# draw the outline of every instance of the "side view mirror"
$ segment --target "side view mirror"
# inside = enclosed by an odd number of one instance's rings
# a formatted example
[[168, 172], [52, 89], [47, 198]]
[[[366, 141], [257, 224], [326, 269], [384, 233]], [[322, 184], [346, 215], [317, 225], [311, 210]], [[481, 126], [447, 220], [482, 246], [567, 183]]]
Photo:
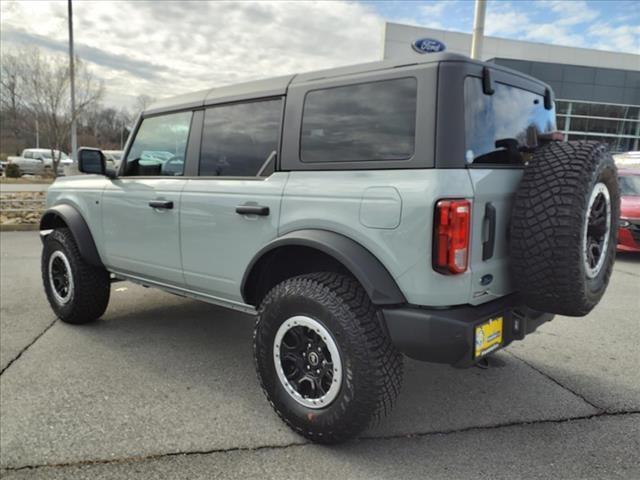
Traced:
[[106, 168], [106, 159], [103, 153], [100, 149], [85, 147], [81, 147], [78, 151], [78, 170], [83, 173], [92, 174], [104, 175], [111, 178], [115, 176], [115, 172]]

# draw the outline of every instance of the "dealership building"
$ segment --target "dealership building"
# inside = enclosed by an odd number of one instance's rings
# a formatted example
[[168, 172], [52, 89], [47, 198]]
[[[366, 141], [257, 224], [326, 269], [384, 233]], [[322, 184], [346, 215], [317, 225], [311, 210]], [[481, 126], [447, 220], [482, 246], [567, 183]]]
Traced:
[[[542, 80], [552, 87], [556, 96], [557, 128], [564, 134], [565, 140], [598, 140], [608, 144], [612, 152], [640, 151], [640, 55], [545, 44], [491, 37], [484, 37], [481, 59], [517, 70]], [[429, 53], [419, 53], [413, 44], [422, 39], [435, 39], [449, 52], [469, 55], [471, 44], [471, 34], [390, 23], [386, 23], [384, 30], [384, 59], [419, 59]]]

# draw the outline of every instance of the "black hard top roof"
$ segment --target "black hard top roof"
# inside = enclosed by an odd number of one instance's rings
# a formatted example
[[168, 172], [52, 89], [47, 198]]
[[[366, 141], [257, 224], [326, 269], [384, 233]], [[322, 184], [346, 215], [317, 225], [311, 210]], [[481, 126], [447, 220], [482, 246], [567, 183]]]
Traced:
[[[284, 95], [289, 86], [322, 79], [329, 79], [343, 76], [399, 68], [404, 66], [425, 65], [447, 61], [456, 61], [485, 64], [462, 55], [444, 52], [425, 55], [424, 59], [418, 62], [407, 59], [403, 60], [385, 60], [322, 70], [299, 74], [295, 74], [242, 83], [212, 88], [198, 91], [161, 100], [152, 104], [148, 109], [143, 112], [143, 116], [167, 112], [200, 107], [211, 104], [249, 99]], [[491, 63], [492, 68], [513, 72], [521, 76], [527, 76], [519, 72], [514, 71]]]

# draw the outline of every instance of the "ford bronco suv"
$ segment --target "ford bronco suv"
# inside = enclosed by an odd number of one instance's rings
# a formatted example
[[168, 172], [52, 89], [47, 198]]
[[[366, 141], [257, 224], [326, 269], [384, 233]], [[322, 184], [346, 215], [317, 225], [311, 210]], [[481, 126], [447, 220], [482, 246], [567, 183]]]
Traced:
[[112, 281], [122, 279], [256, 315], [254, 354], [258, 378], [266, 396], [278, 415], [296, 432], [316, 442], [333, 443], [350, 438], [390, 411], [401, 385], [403, 356], [465, 368], [485, 361], [490, 354], [526, 336], [555, 315], [584, 316], [598, 303], [608, 284], [615, 256], [619, 199], [616, 168], [604, 145], [591, 142], [563, 142], [557, 137], [553, 95], [549, 86], [513, 70], [441, 52], [420, 63], [379, 62], [211, 89], [162, 101], [141, 113], [117, 171], [107, 169], [102, 151], [82, 147], [78, 153], [80, 175], [59, 179], [48, 190], [48, 208], [41, 219], [43, 283], [50, 303], [58, 318], [75, 325], [95, 320], [106, 311]]

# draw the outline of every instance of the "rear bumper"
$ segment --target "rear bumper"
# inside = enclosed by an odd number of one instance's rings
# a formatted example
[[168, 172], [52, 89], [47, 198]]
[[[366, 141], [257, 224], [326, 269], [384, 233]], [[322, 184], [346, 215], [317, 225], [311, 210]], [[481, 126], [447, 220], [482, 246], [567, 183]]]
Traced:
[[481, 359], [474, 359], [475, 327], [490, 318], [500, 315], [504, 318], [502, 348], [515, 340], [520, 340], [544, 323], [551, 320], [555, 315], [534, 310], [522, 305], [514, 294], [497, 300], [476, 306], [463, 306], [439, 309], [406, 306], [398, 308], [389, 308], [383, 309], [384, 320], [392, 341], [398, 350], [411, 358], [423, 361], [449, 364], [459, 368], [471, 366]]
[[618, 241], [617, 250], [627, 252], [640, 252], [640, 225], [636, 224], [631, 227], [627, 228], [619, 228]]

